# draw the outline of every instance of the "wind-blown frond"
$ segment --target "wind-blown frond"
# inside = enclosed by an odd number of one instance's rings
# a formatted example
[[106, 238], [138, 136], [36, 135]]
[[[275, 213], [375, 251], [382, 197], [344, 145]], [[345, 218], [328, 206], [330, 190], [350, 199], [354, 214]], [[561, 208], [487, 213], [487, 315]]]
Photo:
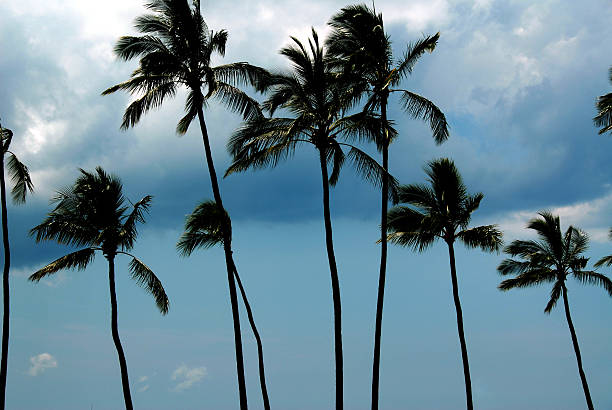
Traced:
[[416, 251], [421, 252], [428, 248], [440, 237], [439, 234], [442, 230], [442, 226], [437, 226], [436, 221], [427, 215], [407, 206], [396, 206], [388, 212], [387, 232], [388, 232], [387, 240], [398, 245], [409, 247]]
[[13, 184], [13, 188], [11, 192], [13, 202], [18, 204], [25, 203], [27, 192], [32, 193], [34, 189], [27, 166], [20, 162], [12, 152], [9, 152], [7, 163], [8, 172], [11, 178]]
[[50, 263], [29, 276], [28, 280], [37, 282], [49, 275], [65, 269], [71, 269], [84, 270], [95, 258], [95, 248], [85, 248], [61, 257]]
[[154, 108], [160, 107], [165, 98], [176, 94], [177, 86], [175, 82], [165, 82], [149, 90], [141, 97], [134, 101], [127, 107], [122, 119], [121, 129], [127, 129], [137, 124], [140, 120], [143, 114]]
[[471, 248], [480, 248], [485, 251], [492, 252], [499, 252], [503, 243], [502, 238], [502, 233], [497, 229], [497, 225], [486, 225], [460, 231], [457, 235], [457, 238], [463, 242], [467, 246]]
[[258, 102], [250, 97], [244, 92], [237, 88], [227, 83], [221, 82], [219, 81], [213, 95], [216, 98], [232, 111], [242, 115], [245, 120], [252, 120], [263, 117]]
[[557, 281], [551, 290], [550, 299], [545, 308], [544, 312], [550, 314], [550, 313], [555, 306], [563, 290], [563, 282], [559, 281]]
[[149, 212], [151, 202], [153, 197], [151, 195], [147, 195], [134, 204], [132, 211], [123, 224], [120, 234], [120, 245], [124, 250], [128, 250], [132, 249], [137, 235], [136, 224], [139, 223], [145, 223], [144, 215]]
[[389, 200], [394, 203], [398, 203], [398, 194], [399, 184], [397, 180], [391, 175], [375, 160], [366, 153], [355, 146], [351, 146], [346, 156], [348, 160], [352, 162], [354, 168], [361, 177], [372, 184], [377, 187], [381, 187], [382, 185], [383, 178], [387, 178], [389, 186]]
[[405, 111], [415, 119], [421, 118], [423, 120], [429, 122], [433, 135], [434, 140], [436, 144], [440, 144], [447, 140], [449, 136], [448, 125], [445, 116], [437, 106], [428, 99], [417, 94], [406, 90], [400, 90], [401, 94], [401, 103]]
[[132, 259], [129, 264], [129, 268], [132, 278], [144, 289], [154, 297], [157, 307], [163, 315], [167, 314], [169, 309], [169, 301], [161, 282], [150, 268], [137, 258], [131, 255]]
[[411, 74], [414, 66], [420, 57], [426, 52], [433, 52], [436, 46], [440, 36], [439, 32], [432, 36], [427, 36], [413, 43], [408, 44], [406, 51], [397, 69], [399, 78], [405, 77], [407, 74]]
[[505, 291], [515, 288], [522, 288], [547, 283], [555, 282], [557, 279], [556, 273], [552, 270], [547, 268], [536, 268], [522, 273], [511, 279], [507, 279], [501, 282], [498, 289]]
[[231, 222], [229, 216], [225, 210], [219, 208], [215, 202], [209, 200], [198, 204], [192, 213], [186, 217], [185, 228], [177, 244], [177, 248], [182, 256], [190, 256], [193, 251], [198, 248], [209, 248], [215, 245], [223, 243], [224, 238], [223, 231], [224, 227], [230, 230], [228, 237], [231, 238]]
[[573, 271], [573, 277], [583, 284], [587, 284], [594, 285], [604, 288], [609, 295], [612, 296], [612, 281], [606, 276], [597, 272], [591, 271]]

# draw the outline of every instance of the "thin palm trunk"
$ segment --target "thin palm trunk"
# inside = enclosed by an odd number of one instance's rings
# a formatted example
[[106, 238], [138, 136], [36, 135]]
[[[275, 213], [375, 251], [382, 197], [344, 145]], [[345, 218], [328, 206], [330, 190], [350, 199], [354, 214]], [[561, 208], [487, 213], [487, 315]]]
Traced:
[[579, 373], [581, 380], [587, 404], [589, 410], [593, 410], [594, 409], [587, 382], [585, 374], [583, 369], [582, 360], [577, 338], [573, 324], [571, 319], [566, 287], [563, 284], [562, 291], [563, 297], [566, 317], [570, 331], [574, 349], [576, 356]]
[[111, 302], [111, 327], [112, 337], [118, 354], [120, 366], [122, 385], [126, 410], [133, 410], [132, 401], [130, 391], [127, 365], [123, 349], [119, 338], [117, 314], [117, 303], [115, 285], [114, 256], [111, 255], [107, 256], [109, 267], [109, 282]]
[[5, 406], [5, 396], [7, 376], [8, 349], [9, 335], [9, 312], [10, 308], [9, 299], [9, 280], [10, 258], [10, 251], [8, 231], [8, 222], [7, 209], [6, 192], [4, 172], [4, 156], [2, 155], [0, 162], [2, 166], [0, 170], [0, 191], [2, 211], [2, 230], [4, 253], [3, 286], [3, 316], [2, 339], [2, 348], [0, 370], [0, 409], [4, 410]]
[[[230, 233], [228, 227], [224, 227], [223, 232], [223, 245], [226, 263], [232, 313], [235, 344], [236, 362], [238, 382], [240, 406], [240, 410], [247, 410], [248, 408], [242, 345], [237, 295], [233, 269], [234, 264], [232, 254]], [[220, 209], [224, 209], [221, 197], [217, 178], [212, 156], [206, 124], [205, 124], [203, 111], [201, 107], [201, 103], [198, 103], [198, 117], [202, 134], [206, 157], [214, 198], [217, 205]], [[200, 94], [200, 102], [203, 98]]]
[[473, 410], [472, 393], [467, 349], [464, 334], [462, 311], [459, 298], [457, 278], [455, 263], [455, 257], [453, 243], [449, 241], [447, 241], [449, 252], [451, 275], [453, 291], [453, 295], [456, 312], [458, 333], [460, 342], [464, 374], [466, 395], [467, 410]]
[[333, 245], [332, 229], [329, 200], [329, 184], [326, 159], [323, 150], [319, 150], [323, 186], [324, 220], [326, 239], [326, 245], [331, 277], [333, 303], [334, 321], [335, 366], [336, 368], [336, 410], [343, 410], [343, 359], [342, 344], [341, 321], [341, 304], [339, 280]]
[[[378, 410], [379, 400], [379, 387], [380, 359], [384, 295], [386, 276], [387, 254], [387, 222], [388, 200], [388, 191], [389, 187], [388, 180], [385, 176], [382, 181], [381, 204], [381, 252], [379, 278], [378, 289], [375, 325], [375, 333], [373, 363], [372, 392], [372, 399], [371, 406], [372, 410]], [[384, 127], [384, 144], [382, 153], [383, 167], [384, 171], [388, 172], [388, 137], [386, 125], [387, 120], [386, 103], [386, 97], [381, 105], [381, 116]]]
[[270, 410], [269, 398], [266, 384], [263, 351], [263, 347], [260, 335], [256, 326], [250, 305], [248, 301], [247, 297], [236, 267], [234, 263], [234, 270], [235, 278], [239, 288], [245, 307], [250, 325], [256, 341], [258, 354], [258, 363], [260, 384], [264, 406], [264, 410]]

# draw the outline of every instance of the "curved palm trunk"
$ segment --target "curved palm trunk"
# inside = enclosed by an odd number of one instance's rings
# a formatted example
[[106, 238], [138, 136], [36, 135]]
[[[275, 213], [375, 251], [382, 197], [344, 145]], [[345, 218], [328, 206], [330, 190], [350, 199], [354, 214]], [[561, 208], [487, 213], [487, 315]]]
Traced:
[[464, 334], [462, 311], [458, 291], [457, 275], [456, 273], [454, 249], [452, 242], [447, 242], [449, 251], [449, 255], [454, 302], [456, 310], [458, 334], [460, 342], [464, 374], [466, 395], [467, 410], [473, 410], [472, 393], [467, 349]]
[[334, 331], [335, 353], [336, 381], [336, 410], [343, 410], [343, 359], [342, 344], [341, 321], [341, 305], [339, 281], [333, 245], [329, 198], [329, 185], [326, 159], [323, 151], [319, 149], [323, 185], [324, 219], [326, 238], [326, 245], [331, 277], [334, 318]]
[[570, 331], [574, 349], [576, 356], [579, 373], [581, 380], [587, 404], [589, 410], [593, 410], [594, 409], [587, 382], [585, 374], [583, 368], [582, 364], [582, 360], [577, 338], [573, 324], [571, 319], [566, 287], [563, 284], [562, 291], [564, 304], [566, 317]]
[[[382, 184], [381, 203], [381, 252], [379, 278], [376, 312], [373, 363], [372, 392], [371, 406], [372, 410], [378, 410], [379, 402], [379, 387], [380, 357], [382, 330], [382, 326], [384, 295], [386, 276], [387, 252], [387, 223], [388, 201], [388, 194], [389, 186], [387, 178], [383, 178]], [[386, 97], [381, 105], [381, 116], [385, 129], [385, 144], [383, 148], [382, 157], [383, 162], [382, 166], [384, 170], [388, 172], [388, 138], [386, 126], [387, 119], [386, 104]]]
[[258, 355], [258, 363], [260, 384], [264, 406], [264, 410], [270, 410], [269, 400], [265, 376], [265, 372], [263, 354], [263, 347], [260, 336], [255, 323], [250, 305], [236, 267], [234, 263], [233, 267], [235, 278], [239, 288], [247, 313], [248, 318], [253, 334], [256, 340]]
[[[240, 410], [247, 410], [248, 408], [242, 345], [238, 305], [236, 287], [233, 268], [234, 264], [232, 254], [230, 233], [226, 226], [223, 230], [223, 246], [226, 264], [232, 314], [235, 344], [236, 362], [238, 382], [240, 406]], [[198, 106], [198, 116], [205, 150], [205, 154], [215, 201], [218, 207], [223, 209], [222, 201], [210, 147], [209, 139], [202, 109], [200, 103]]]
[[9, 280], [10, 258], [10, 249], [8, 233], [8, 224], [7, 209], [6, 192], [4, 172], [4, 155], [0, 160], [2, 166], [0, 170], [0, 190], [2, 213], [2, 232], [4, 252], [3, 287], [3, 315], [2, 338], [2, 348], [0, 370], [0, 409], [4, 410], [5, 406], [5, 396], [7, 376], [8, 349], [9, 335], [9, 312], [10, 308], [9, 299]]
[[119, 338], [117, 316], [117, 303], [115, 287], [114, 256], [107, 256], [109, 267], [109, 282], [111, 302], [111, 325], [112, 337], [118, 354], [120, 366], [122, 385], [126, 410], [133, 410], [132, 401], [130, 391], [127, 365], [123, 349]]

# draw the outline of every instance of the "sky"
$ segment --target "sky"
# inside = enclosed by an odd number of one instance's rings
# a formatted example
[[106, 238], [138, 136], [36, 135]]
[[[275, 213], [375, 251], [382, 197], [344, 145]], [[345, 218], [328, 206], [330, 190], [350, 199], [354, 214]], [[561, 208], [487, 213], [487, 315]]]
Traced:
[[[147, 116], [133, 129], [120, 131], [121, 116], [131, 97], [121, 93], [100, 97], [101, 91], [128, 78], [137, 63], [117, 61], [111, 50], [120, 35], [134, 34], [133, 19], [146, 11], [142, 1], [2, 0], [0, 10], [0, 119], [15, 134], [11, 148], [29, 168], [37, 190], [25, 206], [8, 206], [12, 249], [11, 304], [11, 338], [7, 392], [7, 409], [115, 409], [123, 406], [118, 362], [110, 334], [110, 308], [106, 266], [101, 255], [85, 272], [61, 272], [35, 285], [26, 279], [32, 272], [70, 250], [50, 243], [36, 244], [26, 233], [50, 211], [49, 197], [76, 178], [79, 168], [90, 170], [99, 165], [123, 178], [125, 193], [133, 202], [150, 193], [155, 199], [134, 251], [160, 278], [172, 303], [167, 317], [159, 315], [152, 298], [128, 278], [127, 261], [117, 260], [119, 331], [126, 355], [136, 409], [234, 409], [238, 407], [231, 314], [222, 251], [215, 248], [182, 259], [174, 249], [186, 216], [199, 201], [212, 197], [197, 126], [180, 138], [173, 132], [183, 109], [184, 91]], [[440, 40], [434, 52], [423, 56], [402, 86], [428, 97], [446, 114], [450, 127], [450, 140], [436, 147], [426, 124], [410, 119], [394, 101], [389, 114], [400, 134], [390, 153], [390, 171], [402, 184], [424, 182], [423, 166], [432, 159], [448, 156], [455, 161], [470, 191], [486, 195], [473, 217], [473, 225], [499, 224], [506, 242], [534, 237], [524, 226], [543, 208], [560, 215], [563, 229], [571, 224], [587, 231], [592, 243], [587, 255], [592, 261], [611, 253], [612, 243], [608, 238], [612, 211], [612, 135], [598, 135], [592, 121], [596, 97], [609, 92], [612, 6], [608, 1], [378, 0], [376, 8], [383, 16], [397, 56], [409, 42], [440, 31]], [[233, 175], [220, 181], [224, 204], [233, 217], [234, 253], [263, 341], [272, 408], [294, 410], [333, 408], [334, 386], [331, 289], [325, 252], [320, 180], [315, 150], [307, 148], [274, 169]], [[543, 314], [550, 289], [543, 287], [501, 293], [496, 268], [505, 255], [457, 248], [457, 267], [476, 408], [486, 409], [574, 409], [586, 407], [563, 309]], [[380, 409], [455, 409], [464, 406], [464, 388], [446, 248], [440, 243], [422, 254], [390, 245], [383, 329]], [[331, 204], [343, 307], [346, 409], [369, 409], [374, 318], [378, 272], [378, 193], [346, 168], [332, 193]], [[312, 27], [325, 37], [327, 20], [348, 2], [340, 1], [248, 1], [216, 2], [201, 0], [203, 14], [210, 28], [230, 32], [224, 62], [245, 61], [273, 70], [288, 67], [278, 52], [293, 35], [305, 41]], [[612, 410], [612, 326], [612, 301], [601, 289], [568, 282], [572, 313], [595, 408]], [[212, 103], [205, 111], [217, 170], [220, 175], [230, 162], [225, 145], [241, 118]], [[242, 311], [249, 404], [254, 410], [263, 408], [259, 393], [255, 344]]]

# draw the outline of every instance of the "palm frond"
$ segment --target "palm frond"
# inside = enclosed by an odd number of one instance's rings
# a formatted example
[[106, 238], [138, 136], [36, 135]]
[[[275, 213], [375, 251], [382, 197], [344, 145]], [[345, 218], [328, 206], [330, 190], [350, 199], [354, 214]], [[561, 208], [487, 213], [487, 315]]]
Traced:
[[137, 236], [136, 223], [145, 223], [144, 215], [149, 212], [151, 202], [153, 197], [151, 195], [147, 195], [133, 205], [133, 210], [124, 222], [119, 234], [119, 245], [125, 250], [129, 250], [133, 248], [134, 242]]
[[199, 203], [192, 213], [186, 217], [185, 228], [177, 244], [177, 249], [182, 256], [190, 256], [196, 248], [209, 248], [215, 245], [223, 243], [224, 238], [223, 231], [224, 227], [230, 230], [228, 237], [231, 237], [231, 222], [228, 214], [224, 209], [220, 209], [214, 201], [209, 200]]
[[507, 279], [501, 282], [498, 288], [503, 291], [507, 291], [514, 288], [523, 288], [541, 284], [544, 283], [551, 283], [557, 280], [556, 272], [550, 269], [542, 268], [540, 269], [533, 269], [524, 272], [511, 279]]
[[12, 152], [9, 152], [7, 163], [8, 172], [11, 178], [13, 184], [13, 188], [11, 192], [13, 202], [18, 204], [25, 203], [27, 192], [32, 193], [34, 189], [27, 166], [20, 162]]
[[180, 136], [186, 133], [190, 125], [197, 116], [198, 114], [198, 101], [201, 101], [195, 90], [189, 89], [185, 104], [185, 116], [180, 119], [176, 127], [176, 131]]
[[598, 114], [593, 118], [594, 124], [599, 129], [598, 133], [601, 134], [612, 131], [612, 93], [608, 93], [599, 97], [596, 103], [596, 107]]
[[432, 36], [427, 36], [413, 43], [409, 43], [402, 59], [398, 67], [397, 71], [400, 78], [404, 77], [408, 74], [411, 74], [414, 66], [420, 57], [426, 52], [433, 52], [436, 46], [440, 36], [439, 32]]
[[398, 192], [399, 188], [399, 182], [390, 174], [375, 160], [365, 152], [354, 146], [349, 145], [350, 149], [346, 155], [347, 159], [352, 162], [353, 166], [358, 174], [364, 179], [377, 187], [382, 187], [383, 178], [387, 178], [389, 189], [389, 200], [393, 203], [397, 203], [399, 196]]
[[129, 268], [132, 278], [144, 289], [154, 297], [157, 307], [163, 315], [167, 314], [169, 309], [169, 300], [161, 282], [150, 268], [137, 258], [131, 255], [132, 259], [129, 264]]
[[170, 54], [170, 52], [162, 41], [157, 37], [149, 35], [143, 36], [122, 36], [117, 42], [114, 48], [114, 53], [121, 59], [127, 61], [140, 56], [145, 56], [154, 52], [162, 52]]
[[245, 62], [239, 62], [237, 63], [227, 64], [219, 66], [213, 68], [214, 75], [217, 80], [236, 86], [241, 85], [245, 85], [254, 87], [256, 91], [262, 92], [267, 90], [270, 86], [272, 82], [272, 75], [266, 70], [260, 67], [249, 64]]
[[395, 206], [388, 213], [387, 230], [388, 234], [387, 241], [403, 246], [410, 247], [414, 250], [421, 252], [431, 246], [439, 236], [443, 228], [428, 215], [406, 206]]
[[503, 243], [502, 238], [502, 232], [497, 229], [497, 225], [487, 225], [464, 230], [457, 233], [456, 237], [462, 241], [467, 246], [471, 248], [479, 248], [484, 251], [493, 252], [499, 252]]
[[136, 125], [142, 116], [144, 114], [153, 108], [159, 107], [167, 97], [172, 97], [176, 94], [177, 86], [174, 82], [166, 82], [149, 90], [140, 98], [134, 101], [126, 108], [121, 125], [121, 129], [127, 129]]
[[341, 169], [345, 161], [346, 157], [342, 149], [339, 144], [335, 141], [333, 141], [328, 150], [328, 166], [331, 161], [332, 171], [329, 177], [328, 182], [330, 186], [335, 186], [338, 181]]
[[610, 296], [612, 296], [612, 281], [606, 276], [597, 272], [593, 271], [586, 271], [580, 270], [575, 272], [574, 270], [573, 275], [577, 280], [583, 284], [595, 285], [603, 288], [607, 291]]
[[232, 111], [242, 115], [245, 120], [252, 120], [264, 117], [263, 116], [259, 103], [241, 90], [227, 83], [219, 81], [216, 85], [217, 86], [212, 96], [216, 98]]
[[37, 282], [49, 275], [65, 269], [72, 269], [83, 270], [94, 260], [95, 254], [95, 248], [85, 248], [61, 257], [50, 263], [29, 276], [28, 280]]
[[550, 299], [545, 308], [544, 312], [548, 314], [550, 314], [550, 313], [555, 306], [563, 290], [563, 282], [561, 281], [557, 281], [551, 290]]
[[449, 136], [448, 124], [444, 114], [435, 104], [426, 98], [407, 90], [399, 90], [401, 93], [401, 103], [405, 111], [415, 119], [421, 119], [428, 122], [432, 131], [434, 140], [436, 144], [440, 144], [447, 140]]
[[594, 267], [608, 266], [612, 266], [612, 255], [608, 255], [598, 260], [594, 265]]

